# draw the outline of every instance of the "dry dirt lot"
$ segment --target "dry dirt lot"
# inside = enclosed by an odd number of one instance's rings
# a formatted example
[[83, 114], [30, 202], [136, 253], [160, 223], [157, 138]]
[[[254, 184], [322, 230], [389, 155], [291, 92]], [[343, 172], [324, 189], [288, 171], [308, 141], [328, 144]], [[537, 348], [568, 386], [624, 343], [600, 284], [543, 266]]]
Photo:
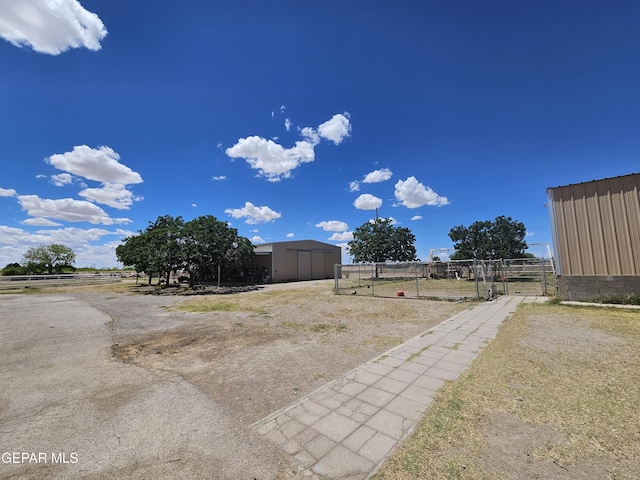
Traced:
[[[331, 294], [332, 282], [313, 282], [270, 287], [242, 294], [187, 297], [132, 293], [130, 286], [68, 288], [43, 291], [67, 297], [107, 314], [91, 328], [103, 340], [86, 339], [102, 357], [96, 371], [110, 372], [102, 387], [80, 392], [80, 386], [47, 407], [66, 415], [71, 398], [75, 409], [97, 427], [133, 421], [142, 432], [146, 421], [132, 410], [129, 417], [117, 420], [127, 408], [158, 408], [140, 393], [172, 392], [159, 407], [170, 416], [181, 409], [186, 398], [194, 398], [188, 418], [206, 418], [197, 433], [188, 433], [180, 418], [184, 449], [160, 461], [154, 456], [144, 459], [132, 449], [130, 461], [120, 456], [119, 477], [128, 478], [188, 478], [244, 478], [229, 466], [246, 457], [246, 465], [269, 465], [258, 478], [284, 479], [303, 478], [286, 458], [254, 439], [245, 427], [407, 339], [425, 331], [473, 304]], [[529, 305], [519, 309], [461, 379], [445, 386], [413, 434], [378, 474], [382, 479], [466, 478], [495, 478], [628, 479], [640, 477], [640, 365], [637, 354], [640, 348], [640, 312]], [[25, 422], [12, 419], [27, 439], [33, 421], [28, 415], [28, 402], [45, 401], [50, 395], [41, 391], [24, 394]], [[109, 460], [99, 446], [95, 458], [106, 465], [86, 467], [107, 479]], [[5, 425], [13, 410], [0, 391], [0, 417]], [[56, 331], [45, 322], [37, 334], [45, 346]], [[54, 359], [40, 358], [33, 369], [53, 368]], [[67, 427], [68, 442], [87, 434]], [[4, 373], [20, 384], [21, 369], [11, 374], [11, 362]], [[162, 443], [148, 439], [154, 452], [163, 451]], [[213, 451], [220, 468], [210, 471]], [[14, 478], [41, 478], [35, 469], [32, 476], [19, 474]], [[19, 319], [5, 333], [15, 333]], [[73, 315], [64, 321], [73, 329]], [[121, 445], [112, 449], [124, 456]], [[134, 388], [144, 378], [142, 390]], [[115, 441], [107, 432], [104, 441]], [[15, 361], [27, 362], [25, 355]]]
[[467, 307], [470, 303], [436, 302], [402, 299], [363, 298], [356, 296], [337, 296], [332, 293], [330, 281], [267, 287], [258, 291], [227, 295], [214, 295], [191, 297], [158, 297], [153, 295], [105, 296], [86, 295], [84, 299], [113, 318], [110, 327], [114, 338], [113, 355], [120, 360], [147, 368], [176, 372], [220, 404], [233, 410], [242, 424], [249, 424], [295, 401], [297, 395], [304, 395], [398, 344], [421, 333]]

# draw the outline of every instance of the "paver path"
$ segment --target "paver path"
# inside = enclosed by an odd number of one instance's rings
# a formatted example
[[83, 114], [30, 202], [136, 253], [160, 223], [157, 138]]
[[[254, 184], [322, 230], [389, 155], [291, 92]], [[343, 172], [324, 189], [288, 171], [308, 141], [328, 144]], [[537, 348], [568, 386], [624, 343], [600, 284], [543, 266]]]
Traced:
[[476, 306], [457, 315], [309, 394], [290, 406], [280, 410], [252, 425], [258, 432], [292, 456], [308, 470], [309, 475], [315, 474], [327, 479], [365, 479], [379, 468], [391, 450], [409, 433], [432, 402], [436, 392], [445, 381], [456, 379], [496, 335], [500, 324], [513, 313], [520, 302], [545, 302], [543, 297], [515, 297], [504, 297]]

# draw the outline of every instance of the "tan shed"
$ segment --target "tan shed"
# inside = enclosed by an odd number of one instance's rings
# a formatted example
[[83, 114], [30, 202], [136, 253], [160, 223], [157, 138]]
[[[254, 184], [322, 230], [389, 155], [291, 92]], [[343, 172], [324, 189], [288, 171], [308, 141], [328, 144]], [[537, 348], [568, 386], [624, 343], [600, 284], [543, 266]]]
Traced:
[[640, 173], [547, 189], [551, 214], [552, 230], [558, 280], [558, 290], [560, 298], [571, 300], [585, 300], [600, 295], [621, 295], [640, 292]]
[[256, 255], [254, 263], [265, 272], [263, 281], [274, 282], [301, 281], [305, 280], [328, 279], [334, 277], [334, 265], [341, 263], [341, 247], [313, 240], [277, 242], [256, 245], [254, 250]]

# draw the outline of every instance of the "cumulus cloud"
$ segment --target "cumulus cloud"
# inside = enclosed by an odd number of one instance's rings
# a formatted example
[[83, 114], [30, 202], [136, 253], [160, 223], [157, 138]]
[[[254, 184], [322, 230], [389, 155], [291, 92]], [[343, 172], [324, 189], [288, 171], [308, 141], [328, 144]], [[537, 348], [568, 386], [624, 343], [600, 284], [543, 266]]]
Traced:
[[94, 181], [116, 183], [125, 185], [142, 183], [143, 181], [139, 173], [120, 163], [120, 155], [109, 147], [104, 146], [94, 149], [82, 144], [81, 146], [75, 146], [72, 151], [61, 154], [56, 154], [48, 157], [45, 161], [60, 170]]
[[73, 179], [72, 175], [71, 175], [67, 173], [64, 173], [60, 174], [52, 175], [51, 178], [52, 183], [56, 186], [61, 187], [72, 183]]
[[377, 183], [385, 181], [390, 179], [393, 174], [391, 170], [387, 168], [383, 168], [381, 169], [375, 170], [367, 174], [362, 181], [364, 183]]
[[101, 19], [94, 13], [87, 10], [76, 0], [57, 0], [53, 1], [33, 0], [1, 0], [0, 5], [0, 36], [17, 47], [29, 47], [37, 52], [53, 55], [57, 55], [71, 48], [86, 48], [97, 52], [101, 47], [100, 41], [107, 35], [107, 31]]
[[382, 199], [381, 199], [370, 194], [362, 194], [358, 196], [354, 202], [354, 206], [358, 209], [365, 210], [374, 210], [382, 205]]
[[227, 149], [226, 154], [231, 158], [244, 158], [252, 168], [258, 170], [259, 175], [265, 177], [272, 183], [291, 176], [291, 172], [301, 164], [314, 161], [315, 156], [314, 147], [309, 141], [297, 141], [294, 147], [286, 148], [276, 142], [257, 136], [252, 136], [245, 138], [241, 138], [234, 146]]
[[321, 228], [325, 231], [336, 232], [340, 232], [348, 230], [348, 224], [344, 222], [335, 220], [328, 221], [322, 221], [314, 226]]
[[400, 180], [395, 184], [395, 198], [408, 208], [417, 208], [425, 205], [434, 206], [438, 206], [447, 205], [449, 202], [447, 198], [439, 195], [429, 187], [426, 187], [415, 178], [411, 176], [404, 181]]
[[[335, 115], [328, 121], [322, 124], [316, 129], [311, 127], [297, 128], [303, 140], [297, 141], [293, 147], [287, 148], [272, 139], [268, 139], [258, 136], [252, 136], [240, 139], [231, 147], [226, 149], [225, 153], [231, 158], [243, 158], [254, 169], [258, 171], [258, 176], [265, 177], [268, 181], [275, 182], [291, 177], [292, 171], [302, 164], [315, 161], [315, 147], [324, 138], [338, 145], [350, 133], [351, 127], [347, 113]], [[291, 125], [287, 118], [284, 125], [289, 129]]]
[[332, 234], [332, 236], [327, 240], [334, 241], [348, 241], [353, 240], [353, 232], [349, 232], [337, 233], [337, 232]]
[[32, 226], [53, 227], [57, 226], [61, 226], [62, 224], [53, 221], [48, 219], [39, 217], [29, 218], [23, 221], [19, 222], [24, 225]]
[[254, 236], [250, 239], [252, 243], [253, 244], [266, 243], [264, 239], [261, 237], [257, 235], [255, 236]]
[[344, 139], [350, 135], [351, 131], [351, 125], [348, 112], [344, 112], [344, 114], [336, 114], [329, 120], [318, 126], [318, 134], [323, 138], [331, 141], [338, 146]]
[[349, 185], [349, 191], [351, 192], [355, 192], [360, 190], [360, 183], [357, 181], [351, 181]]
[[287, 233], [286, 236], [288, 238], [293, 238], [295, 237], [294, 233]]
[[415, 221], [424, 219], [423, 218], [423, 217], [419, 215], [412, 216], [410, 220]]
[[291, 127], [291, 120], [289, 118], [285, 118], [284, 126], [285, 126], [286, 131], [290, 131]]
[[134, 201], [140, 201], [142, 197], [135, 197], [132, 192], [126, 189], [124, 185], [115, 183], [105, 183], [101, 188], [87, 188], [81, 191], [78, 195], [88, 200], [122, 210], [127, 209], [132, 205]]
[[227, 179], [227, 177], [223, 175], [224, 176], [214, 176], [213, 175], [212, 180], [217, 181], [222, 181]]
[[16, 190], [12, 189], [8, 189], [0, 188], [0, 197], [11, 197], [16, 196], [17, 193]]
[[277, 212], [266, 206], [256, 206], [249, 202], [245, 202], [245, 206], [243, 208], [235, 209], [226, 209], [225, 212], [235, 218], [246, 218], [245, 223], [250, 224], [255, 224], [272, 222], [281, 217], [281, 213]]
[[132, 220], [125, 218], [111, 218], [103, 209], [92, 203], [87, 201], [82, 201], [69, 198], [61, 199], [43, 199], [35, 195], [21, 195], [17, 197], [22, 209], [26, 211], [30, 216], [44, 218], [73, 222], [87, 222], [93, 224], [99, 224], [106, 225], [130, 223]]

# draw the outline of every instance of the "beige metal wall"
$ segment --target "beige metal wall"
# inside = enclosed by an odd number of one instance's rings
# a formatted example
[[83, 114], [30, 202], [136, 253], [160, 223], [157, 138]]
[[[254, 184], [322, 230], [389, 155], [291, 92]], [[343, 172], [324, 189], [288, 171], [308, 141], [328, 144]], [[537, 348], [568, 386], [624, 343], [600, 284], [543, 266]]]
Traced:
[[551, 210], [555, 252], [559, 275], [640, 275], [640, 173], [548, 189]]
[[256, 246], [256, 251], [271, 252], [272, 267], [271, 272], [273, 282], [334, 278], [334, 265], [341, 263], [341, 251], [340, 247], [313, 240], [299, 240], [301, 241], [277, 242]]

